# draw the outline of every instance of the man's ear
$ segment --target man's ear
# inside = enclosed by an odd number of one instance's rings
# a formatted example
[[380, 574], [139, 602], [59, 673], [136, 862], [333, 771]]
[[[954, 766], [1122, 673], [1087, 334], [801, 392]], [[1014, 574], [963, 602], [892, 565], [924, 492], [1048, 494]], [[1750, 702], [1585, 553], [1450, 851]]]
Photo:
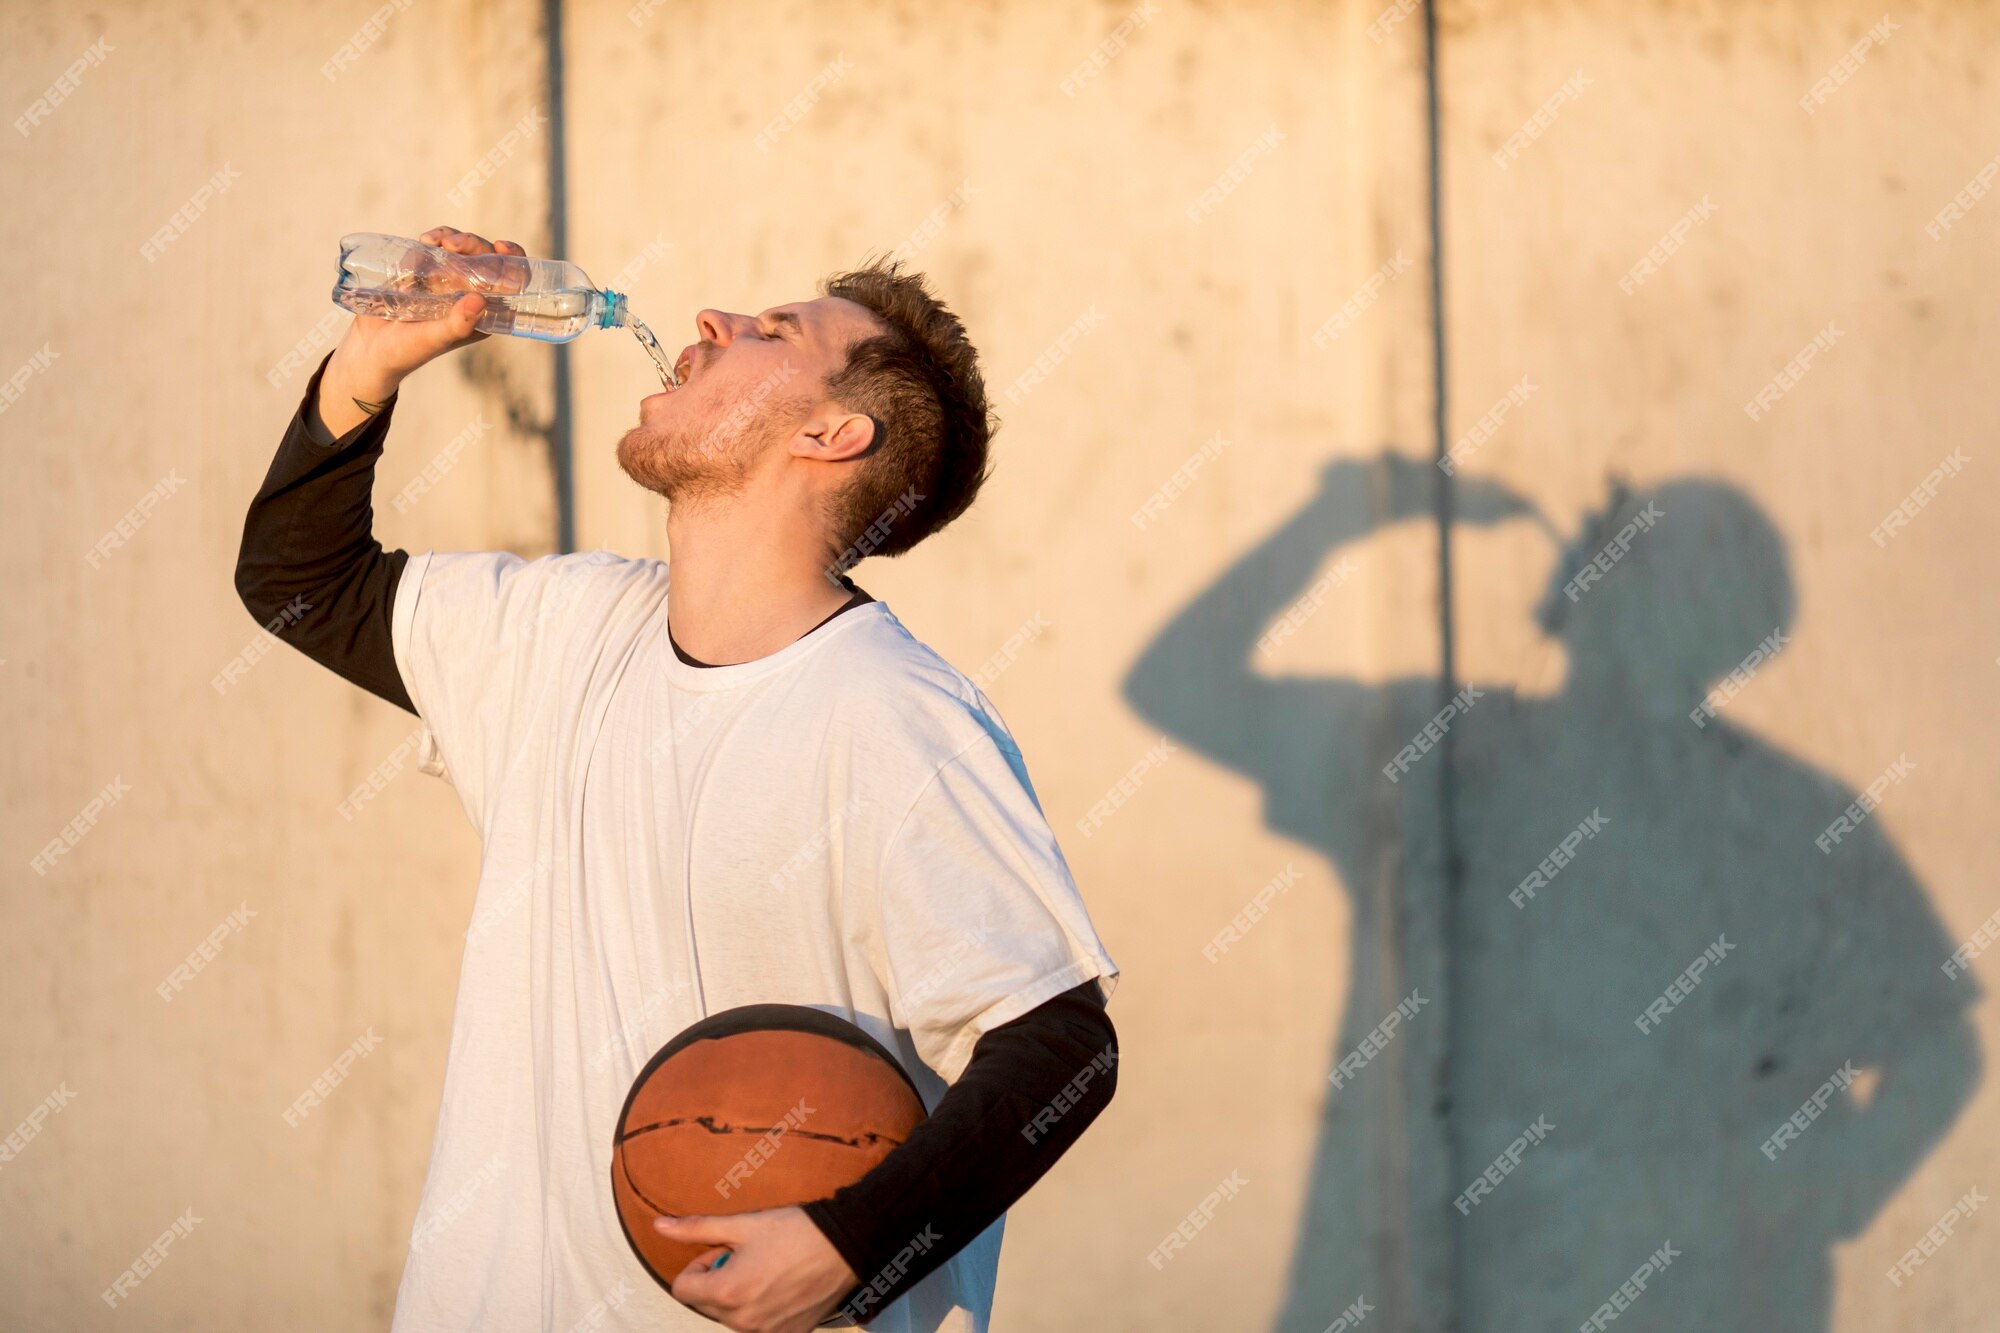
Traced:
[[793, 454], [830, 462], [859, 458], [872, 449], [878, 436], [877, 423], [866, 414], [854, 413], [829, 405], [824, 412], [805, 424], [793, 444]]

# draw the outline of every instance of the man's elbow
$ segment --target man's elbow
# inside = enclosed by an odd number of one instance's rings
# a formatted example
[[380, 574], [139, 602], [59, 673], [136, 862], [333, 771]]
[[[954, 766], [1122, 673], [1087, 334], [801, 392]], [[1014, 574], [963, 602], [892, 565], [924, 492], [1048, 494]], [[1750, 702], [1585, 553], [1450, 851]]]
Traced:
[[1114, 1030], [1106, 1044], [1107, 1069], [1102, 1100], [1103, 1106], [1108, 1107], [1115, 1095], [1118, 1082], [1117, 1074], [1119, 1055], [1115, 1031]]
[[306, 576], [303, 570], [293, 569], [253, 550], [247, 539], [235, 565], [234, 584], [239, 600], [255, 621], [282, 638], [297, 618], [297, 606], [324, 599], [314, 580]]
[[239, 555], [234, 574], [234, 586], [240, 601], [253, 618], [262, 625], [274, 617], [286, 599], [277, 595], [274, 585], [273, 570], [267, 565], [261, 564], [247, 554]]
[[1086, 1126], [1106, 1109], [1115, 1096], [1120, 1055], [1116, 1030], [1103, 1008], [1096, 1008], [1088, 1023], [1089, 1068], [1094, 1072], [1085, 1100]]

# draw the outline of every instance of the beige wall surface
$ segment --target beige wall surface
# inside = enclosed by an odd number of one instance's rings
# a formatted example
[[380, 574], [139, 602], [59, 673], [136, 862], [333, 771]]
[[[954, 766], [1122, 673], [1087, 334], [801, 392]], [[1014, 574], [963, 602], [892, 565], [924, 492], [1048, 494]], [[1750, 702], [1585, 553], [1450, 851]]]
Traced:
[[[902, 246], [969, 323], [1002, 421], [995, 474], [977, 507], [939, 539], [855, 576], [996, 699], [1123, 978], [1113, 1009], [1125, 1057], [1114, 1107], [1009, 1219], [996, 1329], [1324, 1329], [1361, 1299], [1381, 1329], [1578, 1327], [1665, 1242], [1678, 1250], [1617, 1328], [1971, 1329], [1991, 1323], [1983, 1211], [1893, 1281], [1886, 1275], [1966, 1193], [2000, 1179], [2000, 1116], [1982, 1071], [1999, 1031], [1980, 960], [1955, 979], [1939, 966], [1991, 916], [1997, 620], [1984, 590], [1998, 204], [1925, 228], [2000, 150], [1993, 6], [1934, 4], [1885, 17], [1850, 5], [1445, 4], [1439, 13], [1443, 263], [1452, 599], [1441, 602], [1423, 14], [1374, 3], [570, 3], [566, 8], [569, 253], [679, 347], [703, 305], [750, 311], [805, 296], [821, 275]], [[448, 787], [413, 771], [412, 719], [260, 638], [230, 586], [243, 512], [311, 370], [342, 326], [326, 296], [341, 233], [454, 224], [543, 247], [549, 208], [541, 6], [448, 0], [310, 7], [173, 2], [0, 8], [0, 65], [15, 117], [63, 81], [24, 133], [0, 135], [0, 268], [15, 311], [0, 347], [0, 443], [18, 478], [0, 535], [16, 584], [0, 605], [4, 763], [0, 1071], [1, 1327], [26, 1329], [385, 1328], [428, 1154], [479, 846]], [[378, 530], [392, 547], [552, 549], [549, 349], [497, 338], [407, 387], [377, 489]], [[573, 346], [578, 544], [665, 557], [663, 510], [611, 458], [651, 372], [629, 338], [598, 333]], [[1848, 1061], [1863, 1075], [1773, 1161], [1758, 1146]], [[1508, 896], [1594, 810], [1609, 822], [1523, 907]], [[99, 1295], [187, 1213], [199, 1219], [116, 1310]], [[1721, 937], [1732, 946], [1650, 1033], [1632, 1021]], [[1452, 1204], [1541, 1115], [1554, 1125], [1474, 1208]], [[1574, 600], [1561, 587], [1650, 501], [1659, 512]], [[1828, 853], [1814, 839], [1900, 758], [1875, 813]], [[1397, 776], [1382, 772], [1467, 681], [1481, 692]], [[1708, 693], [1776, 630], [1785, 646], [1726, 695]], [[349, 1050], [339, 1085], [293, 1126], [284, 1114]], [[1784, 368], [1830, 324], [1839, 331], [1799, 375]], [[1878, 526], [1937, 471], [1906, 527]]]

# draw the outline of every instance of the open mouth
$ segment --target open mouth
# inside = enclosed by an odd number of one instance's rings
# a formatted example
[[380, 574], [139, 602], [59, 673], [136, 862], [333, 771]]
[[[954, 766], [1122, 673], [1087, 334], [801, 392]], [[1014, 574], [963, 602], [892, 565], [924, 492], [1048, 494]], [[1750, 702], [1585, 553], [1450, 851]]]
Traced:
[[665, 387], [665, 392], [671, 394], [686, 386], [694, 368], [694, 360], [691, 349], [685, 349], [673, 366], [673, 382]]

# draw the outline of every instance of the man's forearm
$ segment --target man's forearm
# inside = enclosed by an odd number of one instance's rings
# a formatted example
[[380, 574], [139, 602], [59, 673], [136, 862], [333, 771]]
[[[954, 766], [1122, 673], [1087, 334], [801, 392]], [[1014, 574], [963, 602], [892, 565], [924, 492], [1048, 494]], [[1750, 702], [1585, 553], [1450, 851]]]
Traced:
[[335, 439], [385, 411], [398, 392], [399, 382], [374, 365], [357, 363], [352, 355], [342, 355], [349, 345], [344, 339], [324, 364], [317, 394], [308, 392], [309, 414], [316, 416], [328, 439]]
[[391, 632], [395, 592], [408, 557], [404, 551], [385, 551], [372, 532], [372, 492], [374, 473], [393, 414], [393, 394], [373, 416], [351, 406], [343, 412], [328, 403], [328, 428], [347, 422], [347, 431], [315, 438], [315, 403], [322, 400], [330, 363], [325, 361], [312, 378], [246, 517], [234, 582], [247, 609], [272, 634], [338, 674], [406, 710], [415, 712], [395, 663]]
[[862, 1180], [804, 1208], [863, 1284], [846, 1306], [865, 1322], [988, 1228], [1044, 1175], [1111, 1100], [1116, 1084], [1117, 1039], [1093, 980], [982, 1036], [965, 1070], [911, 1137]]

